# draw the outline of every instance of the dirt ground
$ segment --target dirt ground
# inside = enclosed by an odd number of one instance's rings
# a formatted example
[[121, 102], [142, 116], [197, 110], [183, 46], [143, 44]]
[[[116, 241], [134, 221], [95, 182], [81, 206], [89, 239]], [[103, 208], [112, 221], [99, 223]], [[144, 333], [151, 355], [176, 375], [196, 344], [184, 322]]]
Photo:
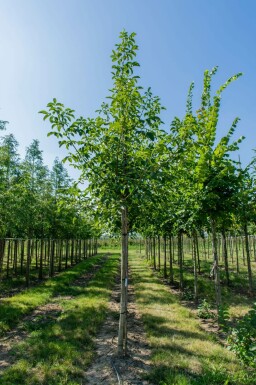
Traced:
[[128, 329], [128, 356], [124, 358], [120, 358], [116, 356], [117, 348], [117, 336], [119, 316], [119, 297], [120, 295], [118, 282], [113, 291], [109, 305], [110, 312], [95, 341], [96, 349], [96, 355], [91, 365], [85, 373], [85, 384], [92, 385], [100, 384], [109, 385], [151, 385], [145, 378], [145, 375], [150, 371], [150, 356], [151, 352], [147, 342], [141, 319], [134, 300], [134, 292], [132, 284], [129, 287], [128, 313], [127, 331]]

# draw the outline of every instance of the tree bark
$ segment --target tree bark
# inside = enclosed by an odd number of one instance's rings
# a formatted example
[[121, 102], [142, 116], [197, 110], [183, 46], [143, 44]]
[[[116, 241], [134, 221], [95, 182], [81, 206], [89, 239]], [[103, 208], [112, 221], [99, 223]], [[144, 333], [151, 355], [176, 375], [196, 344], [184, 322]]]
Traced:
[[170, 284], [173, 284], [174, 283], [173, 268], [173, 253], [172, 249], [173, 249], [172, 237], [170, 234], [169, 239], [169, 254], [170, 270], [170, 281], [169, 279]]
[[153, 237], [153, 265], [155, 271], [156, 269], [156, 246], [155, 237]]
[[238, 239], [236, 235], [235, 237], [235, 243], [236, 259], [236, 271], [238, 275], [239, 272], [239, 258], [238, 243]]
[[161, 266], [161, 259], [160, 261], [161, 257], [161, 252], [160, 247], [161, 249], [160, 240], [160, 236], [158, 236], [158, 269], [160, 272]]
[[222, 235], [223, 251], [223, 255], [225, 268], [226, 280], [228, 286], [230, 285], [229, 270], [228, 261], [227, 244], [226, 235], [225, 230], [222, 230]]
[[245, 248], [247, 263], [248, 277], [249, 289], [249, 293], [252, 294], [253, 290], [253, 284], [252, 275], [251, 262], [250, 255], [249, 242], [247, 225], [246, 222], [244, 226], [245, 244]]
[[197, 264], [198, 274], [201, 274], [201, 267], [200, 258], [199, 245], [197, 232], [195, 230], [194, 236], [195, 238], [194, 239], [196, 251], [197, 259]]
[[164, 269], [163, 273], [165, 280], [167, 277], [167, 244], [166, 235], [164, 235]]
[[196, 304], [198, 301], [198, 270], [197, 261], [198, 255], [197, 257], [198, 248], [197, 235], [195, 230], [193, 234], [192, 253], [193, 257], [194, 275], [194, 300]]
[[122, 243], [121, 266], [121, 286], [120, 309], [119, 328], [118, 335], [118, 354], [121, 358], [127, 355], [127, 314], [128, 292], [128, 217], [127, 208], [123, 206], [121, 215], [122, 229]]
[[178, 256], [179, 270], [180, 282], [179, 287], [180, 285], [180, 289], [182, 292], [184, 288], [183, 273], [183, 261], [182, 244], [182, 233], [180, 230], [178, 233]]
[[219, 317], [219, 312], [221, 304], [221, 293], [220, 280], [220, 276], [218, 262], [218, 243], [216, 229], [216, 224], [214, 219], [211, 219], [212, 237], [213, 256], [214, 264], [213, 266], [214, 276], [215, 287], [216, 303], [218, 315]]

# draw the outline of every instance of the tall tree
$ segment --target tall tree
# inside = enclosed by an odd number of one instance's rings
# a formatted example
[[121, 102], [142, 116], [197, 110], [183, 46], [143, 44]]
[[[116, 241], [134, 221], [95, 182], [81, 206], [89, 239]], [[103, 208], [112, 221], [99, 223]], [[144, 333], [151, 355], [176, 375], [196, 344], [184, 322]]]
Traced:
[[161, 122], [160, 115], [162, 108], [158, 97], [154, 97], [150, 88], [144, 93], [138, 83], [139, 77], [133, 73], [140, 64], [135, 60], [138, 47], [135, 41], [135, 33], [129, 34], [124, 30], [120, 35], [121, 40], [117, 45], [111, 56], [113, 64], [112, 69], [113, 86], [109, 97], [109, 103], [103, 103], [96, 118], [82, 118], [75, 119], [73, 110], [66, 108], [55, 99], [48, 106], [47, 111], [41, 111], [44, 115], [44, 119], [49, 119], [52, 125], [52, 132], [59, 140], [60, 146], [64, 145], [70, 150], [68, 159], [82, 170], [82, 178], [87, 179], [89, 183], [88, 191], [95, 202], [99, 212], [103, 214], [110, 211], [114, 213], [115, 224], [117, 215], [121, 217], [118, 222], [122, 238], [121, 278], [121, 293], [120, 316], [118, 339], [118, 353], [121, 357], [127, 353], [127, 329], [126, 325], [127, 307], [128, 273], [128, 235], [132, 228], [134, 219], [143, 205], [143, 199], [148, 192], [148, 182], [158, 167], [156, 145], [158, 145], [157, 139], [161, 137], [159, 129]]

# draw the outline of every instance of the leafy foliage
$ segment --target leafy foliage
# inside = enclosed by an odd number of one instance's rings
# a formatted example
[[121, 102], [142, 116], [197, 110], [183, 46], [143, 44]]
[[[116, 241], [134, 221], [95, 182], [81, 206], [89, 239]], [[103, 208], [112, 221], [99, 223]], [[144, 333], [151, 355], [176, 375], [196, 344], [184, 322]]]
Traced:
[[212, 312], [210, 304], [208, 303], [206, 299], [203, 299], [201, 303], [200, 303], [198, 307], [198, 311], [197, 313], [199, 318], [206, 319], [212, 318], [214, 317], [214, 313]]
[[233, 351], [242, 362], [246, 365], [256, 368], [256, 302], [252, 309], [238, 322], [236, 327], [232, 329], [228, 338], [229, 349]]
[[21, 161], [18, 151], [18, 143], [13, 134], [11, 134], [0, 137], [0, 237], [7, 237], [68, 238], [89, 237], [93, 231], [94, 234], [96, 229], [91, 220], [91, 210], [87, 202], [79, 200], [79, 189], [72, 186], [72, 181], [62, 163], [57, 158], [54, 162], [52, 170], [43, 164], [43, 157], [38, 140], [34, 140], [27, 148], [26, 152], [25, 159]]

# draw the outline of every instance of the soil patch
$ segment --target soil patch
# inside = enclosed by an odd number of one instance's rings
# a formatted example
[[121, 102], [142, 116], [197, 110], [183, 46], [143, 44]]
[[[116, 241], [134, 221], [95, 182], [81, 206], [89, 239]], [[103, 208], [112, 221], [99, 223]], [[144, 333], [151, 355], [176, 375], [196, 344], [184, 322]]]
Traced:
[[127, 322], [128, 336], [128, 356], [124, 358], [117, 357], [117, 339], [119, 315], [120, 284], [116, 282], [109, 304], [109, 314], [104, 323], [100, 332], [96, 338], [95, 342], [96, 348], [96, 357], [88, 369], [85, 374], [85, 384], [92, 385], [100, 384], [109, 385], [114, 385], [118, 384], [127, 385], [133, 385], [137, 384], [144, 385], [149, 385], [148, 381], [143, 379], [150, 369], [150, 356], [151, 352], [147, 343], [142, 321], [135, 303], [134, 293], [134, 289], [132, 285], [129, 286], [128, 301], [128, 318]]

